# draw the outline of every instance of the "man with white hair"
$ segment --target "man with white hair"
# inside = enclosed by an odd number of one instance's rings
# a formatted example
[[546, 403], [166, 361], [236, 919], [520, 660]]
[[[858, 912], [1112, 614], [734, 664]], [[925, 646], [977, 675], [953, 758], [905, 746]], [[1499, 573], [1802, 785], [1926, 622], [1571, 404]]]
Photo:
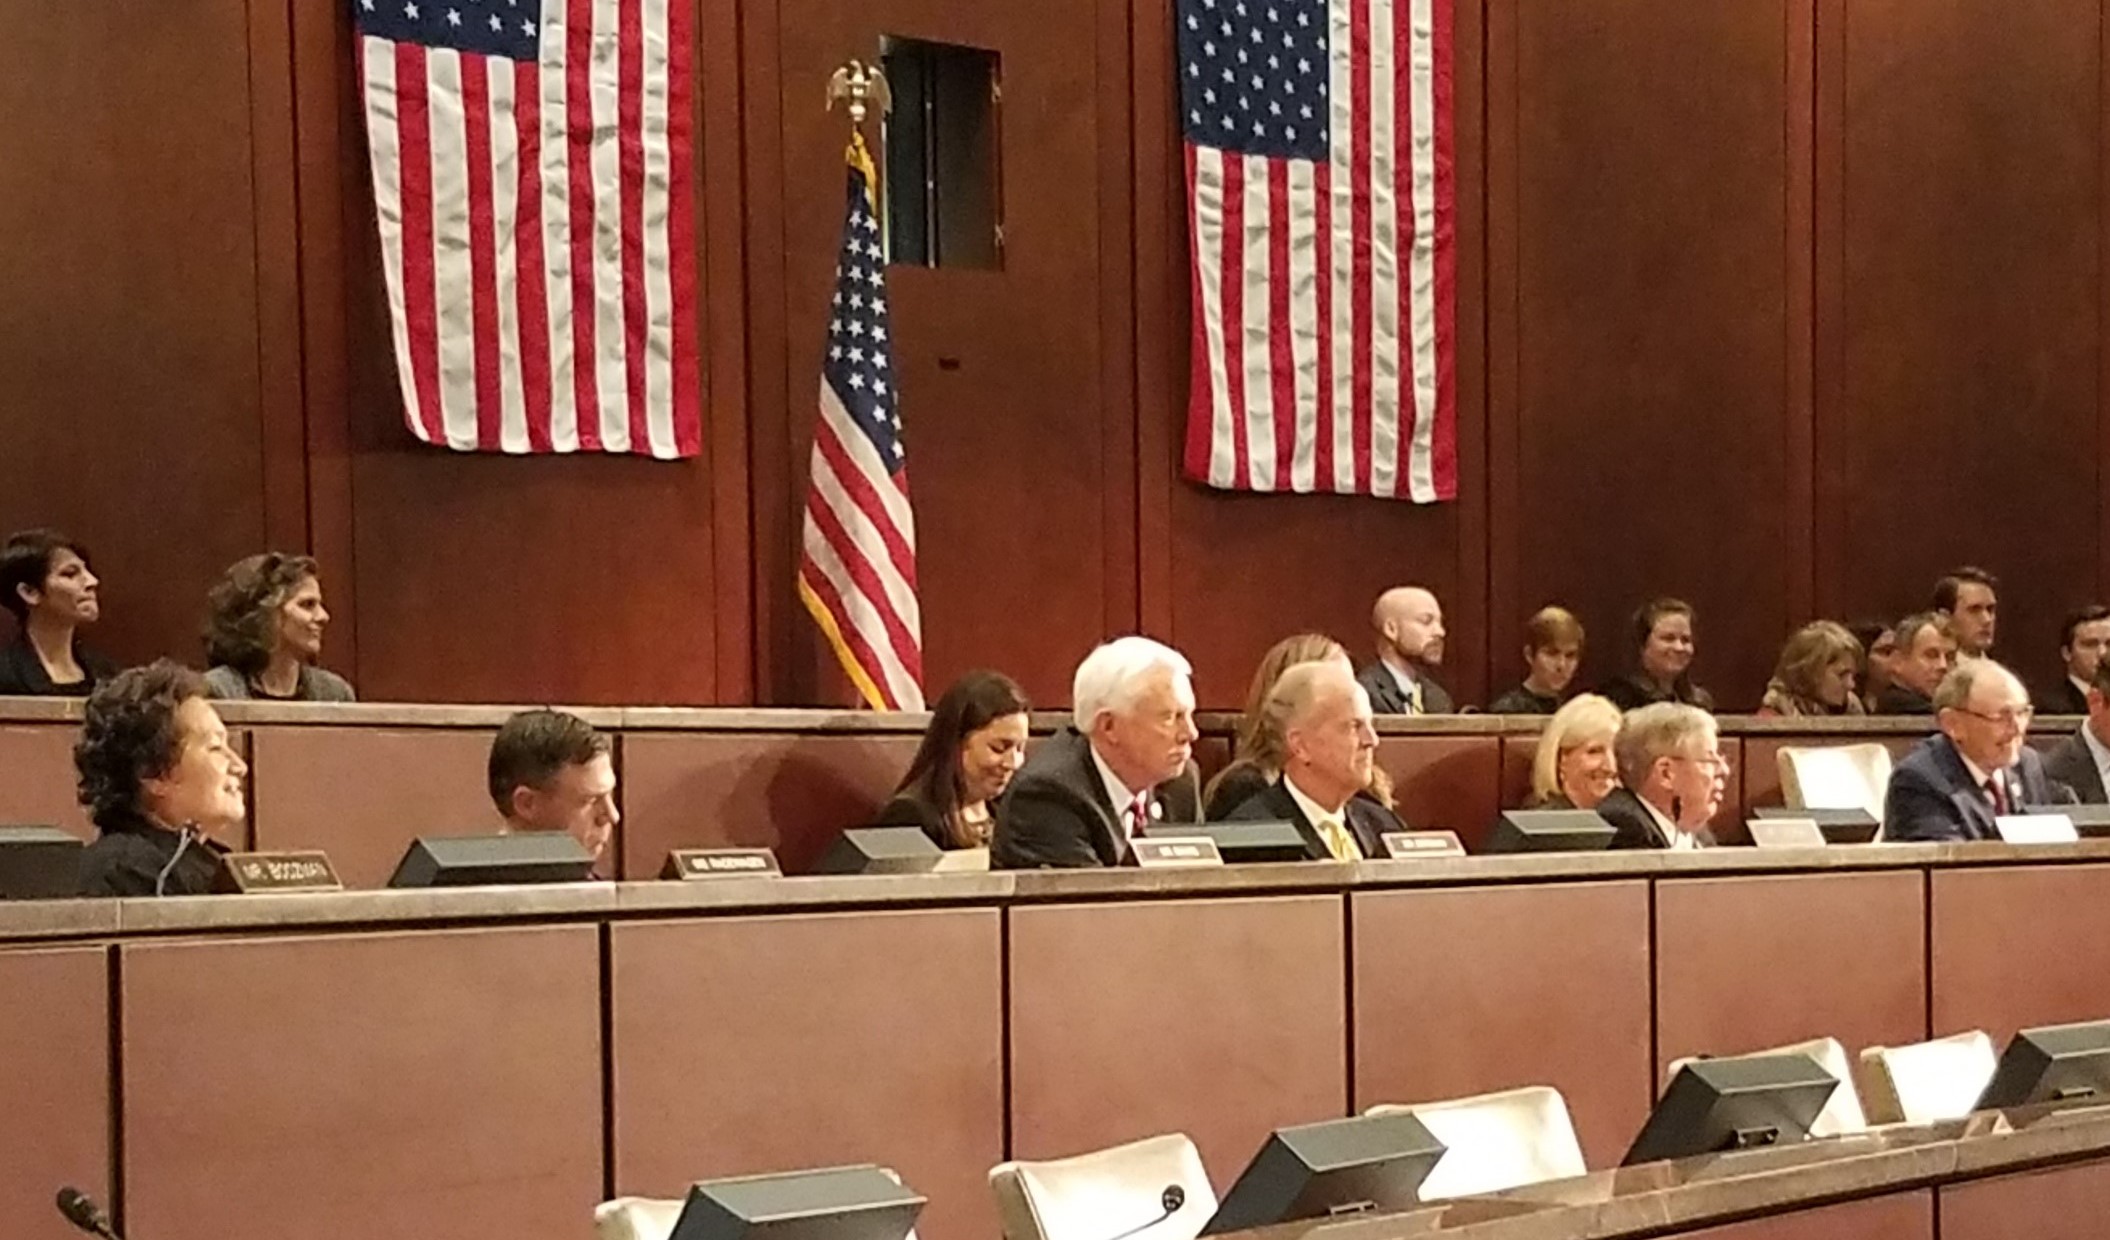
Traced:
[[1610, 847], [1684, 850], [1710, 846], [1716, 843], [1707, 825], [1718, 811], [1725, 792], [1728, 763], [1719, 750], [1718, 724], [1709, 712], [1689, 704], [1662, 702], [1627, 711], [1613, 746], [1622, 784], [1597, 806], [1597, 813], [1618, 830]]
[[1190, 663], [1176, 651], [1148, 638], [1128, 635], [1099, 646], [1079, 664], [1073, 683], [1073, 723], [1036, 747], [1006, 793], [991, 843], [991, 866], [996, 869], [1081, 868], [1118, 865], [1129, 854], [1129, 841], [1162, 822], [1199, 822], [1200, 788], [1191, 753], [1196, 736]]
[[1233, 810], [1232, 820], [1290, 821], [1305, 837], [1309, 859], [1350, 861], [1383, 857], [1382, 835], [1407, 828], [1391, 811], [1366, 794], [1377, 744], [1369, 696], [1341, 662], [1322, 661], [1292, 665], [1278, 679], [1263, 707], [1271, 730], [1283, 738], [1284, 757], [1280, 779]]
[[1940, 732], [1921, 743], [1896, 763], [1886, 792], [1883, 835], [1888, 840], [1961, 842], [1998, 839], [1997, 817], [2026, 812], [2024, 807], [2071, 802], [2072, 792], [2048, 779], [2039, 755], [2024, 742], [2034, 713], [2023, 685], [2008, 669], [1987, 657], [1959, 663], [1940, 683], [1933, 697]]
[[1440, 604], [1433, 592], [1418, 586], [1401, 586], [1384, 591], [1373, 608], [1372, 622], [1377, 640], [1378, 661], [1363, 670], [1358, 679], [1369, 695], [1373, 710], [1379, 714], [1445, 714], [1453, 712], [1452, 698], [1430, 673], [1442, 664], [1446, 633]]

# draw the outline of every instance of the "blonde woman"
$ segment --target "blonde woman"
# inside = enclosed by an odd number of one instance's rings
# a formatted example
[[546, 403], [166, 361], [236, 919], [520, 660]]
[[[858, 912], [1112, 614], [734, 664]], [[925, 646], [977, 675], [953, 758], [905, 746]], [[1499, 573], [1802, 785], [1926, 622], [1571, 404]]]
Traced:
[[1798, 630], [1784, 646], [1775, 672], [1766, 689], [1758, 715], [1782, 717], [1864, 715], [1865, 707], [1855, 684], [1863, 656], [1863, 645], [1849, 630], [1835, 622], [1821, 619]]
[[[1353, 672], [1353, 663], [1343, 645], [1322, 634], [1302, 633], [1280, 640], [1264, 654], [1250, 686], [1235, 743], [1233, 761], [1210, 781], [1204, 795], [1205, 820], [1213, 821], [1225, 818], [1242, 803], [1266, 790], [1280, 776], [1285, 756], [1283, 736], [1269, 724], [1267, 704], [1278, 680], [1289, 667], [1308, 662], [1336, 662]], [[1393, 808], [1391, 782], [1382, 769], [1374, 765], [1367, 794], [1389, 809]]]
[[1623, 721], [1620, 709], [1604, 696], [1585, 694], [1572, 699], [1553, 714], [1540, 738], [1533, 764], [1531, 809], [1594, 809], [1619, 786], [1615, 744]]

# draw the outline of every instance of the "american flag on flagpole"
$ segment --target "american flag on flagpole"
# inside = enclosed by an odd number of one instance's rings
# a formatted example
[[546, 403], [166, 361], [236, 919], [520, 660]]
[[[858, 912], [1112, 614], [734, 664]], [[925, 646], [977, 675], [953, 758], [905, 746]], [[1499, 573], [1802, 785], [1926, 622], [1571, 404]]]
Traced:
[[691, 139], [691, 8], [681, 0], [352, 0], [383, 262], [405, 418], [418, 439], [466, 451], [635, 453], [667, 458], [696, 455], [700, 438]]
[[1225, 489], [1363, 494], [1430, 502], [1455, 498], [1454, 268], [1450, 0], [1177, 0], [1176, 13], [1193, 281], [1193, 360], [1185, 464], [1188, 477]]
[[871, 188], [877, 178], [861, 136], [854, 136], [847, 155], [846, 207], [820, 383], [797, 589], [864, 702], [875, 711], [923, 709], [921, 634], [914, 531], [892, 355], [883, 248]]

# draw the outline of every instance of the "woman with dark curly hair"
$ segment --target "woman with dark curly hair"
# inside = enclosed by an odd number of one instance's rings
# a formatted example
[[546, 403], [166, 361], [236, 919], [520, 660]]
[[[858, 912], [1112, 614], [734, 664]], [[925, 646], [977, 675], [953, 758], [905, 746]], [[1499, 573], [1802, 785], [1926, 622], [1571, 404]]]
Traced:
[[89, 698], [74, 755], [81, 801], [99, 830], [99, 838], [83, 852], [80, 893], [90, 897], [206, 894], [211, 890], [223, 847], [213, 839], [239, 826], [245, 815], [243, 781], [248, 769], [207, 697], [202, 676], [167, 659], [125, 671], [100, 684]]
[[78, 629], [99, 619], [98, 579], [90, 567], [87, 548], [52, 529], [34, 529], [12, 534], [0, 548], [0, 605], [14, 616], [19, 630], [16, 640], [0, 651], [0, 695], [41, 695], [84, 696], [117, 668], [79, 643]]
[[229, 568], [210, 592], [206, 644], [211, 670], [205, 674], [210, 693], [214, 698], [338, 702], [357, 700], [351, 686], [342, 678], [315, 665], [330, 617], [324, 603], [315, 559], [273, 552], [244, 558]]

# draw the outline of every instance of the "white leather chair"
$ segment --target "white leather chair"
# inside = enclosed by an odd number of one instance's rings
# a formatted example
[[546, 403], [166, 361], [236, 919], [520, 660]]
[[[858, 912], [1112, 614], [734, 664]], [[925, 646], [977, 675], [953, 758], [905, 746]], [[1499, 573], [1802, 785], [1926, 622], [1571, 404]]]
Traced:
[[[1835, 1038], [1820, 1038], [1745, 1053], [1731, 1058], [1802, 1054], [1810, 1056], [1829, 1074], [1838, 1080], [1839, 1084], [1812, 1125], [1810, 1132], [1811, 1137], [1825, 1137], [1865, 1131], [1869, 1126], [1855, 1082], [1853, 1064], [1842, 1044]], [[1665, 1084], [1693, 1059], [1685, 1058], [1672, 1062], [1667, 1072]]]
[[[989, 1177], [1006, 1240], [1195, 1240], [1215, 1212], [1217, 1200], [1195, 1145], [1185, 1134], [1168, 1134], [1067, 1158], [1043, 1161], [1006, 1161], [991, 1169]], [[1186, 1196], [1179, 1208], [1168, 1213], [1162, 1203], [1166, 1188], [1177, 1184]]]
[[1493, 1093], [1419, 1104], [1382, 1104], [1369, 1108], [1368, 1115], [1412, 1114], [1446, 1146], [1446, 1151], [1420, 1188], [1421, 1199], [1430, 1201], [1500, 1191], [1536, 1183], [1585, 1175], [1587, 1169], [1568, 1109], [1557, 1088], [1534, 1086]]
[[1901, 1047], [1870, 1047], [1861, 1052], [1860, 1065], [1871, 1118], [1879, 1122], [1930, 1123], [1969, 1115], [1997, 1069], [1997, 1055], [1991, 1037], [1977, 1030]]
[[595, 1240], [668, 1240], [685, 1204], [683, 1200], [652, 1199], [639, 1197], [622, 1197], [600, 1203], [594, 1210]]
[[1825, 746], [1782, 746], [1778, 751], [1778, 767], [1786, 806], [1802, 809], [1864, 809], [1881, 821], [1893, 761], [1889, 749], [1878, 742]]

